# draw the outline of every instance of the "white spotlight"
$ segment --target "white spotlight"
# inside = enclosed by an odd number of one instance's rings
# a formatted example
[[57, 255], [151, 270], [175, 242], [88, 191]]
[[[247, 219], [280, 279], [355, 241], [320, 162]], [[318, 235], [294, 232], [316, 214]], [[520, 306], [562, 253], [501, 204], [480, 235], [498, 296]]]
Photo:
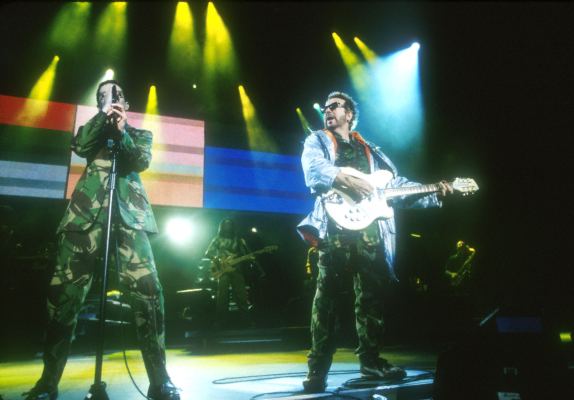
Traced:
[[252, 227], [251, 230], [252, 233], [257, 233], [258, 231], [256, 227]]
[[314, 103], [313, 107], [318, 111], [321, 111], [321, 108], [319, 104], [318, 103]]
[[187, 219], [179, 217], [174, 217], [167, 222], [166, 227], [166, 232], [169, 238], [174, 242], [181, 245], [187, 243], [191, 239], [193, 232], [192, 226], [191, 222]]
[[412, 50], [417, 51], [420, 49], [420, 44], [417, 42], [415, 42], [410, 46]]
[[114, 71], [111, 69], [107, 69], [104, 76], [102, 81], [111, 80], [114, 78]]

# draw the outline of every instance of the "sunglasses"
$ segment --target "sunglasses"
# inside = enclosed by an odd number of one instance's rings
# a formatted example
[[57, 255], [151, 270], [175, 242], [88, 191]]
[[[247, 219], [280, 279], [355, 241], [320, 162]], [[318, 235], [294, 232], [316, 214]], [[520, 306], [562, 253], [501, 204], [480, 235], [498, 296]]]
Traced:
[[327, 109], [333, 111], [338, 108], [341, 107], [345, 108], [345, 105], [338, 102], [334, 102], [321, 108], [321, 111], [324, 115], [327, 111]]

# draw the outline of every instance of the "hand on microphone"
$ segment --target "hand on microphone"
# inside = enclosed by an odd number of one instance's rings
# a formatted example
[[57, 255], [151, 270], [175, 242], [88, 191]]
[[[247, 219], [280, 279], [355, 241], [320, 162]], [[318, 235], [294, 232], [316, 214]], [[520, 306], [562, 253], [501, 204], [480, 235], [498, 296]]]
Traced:
[[127, 118], [126, 112], [124, 106], [118, 103], [112, 103], [109, 108], [105, 111], [110, 121], [110, 124], [115, 128], [113, 133], [116, 133], [118, 138], [120, 137], [124, 129], [126, 124]]

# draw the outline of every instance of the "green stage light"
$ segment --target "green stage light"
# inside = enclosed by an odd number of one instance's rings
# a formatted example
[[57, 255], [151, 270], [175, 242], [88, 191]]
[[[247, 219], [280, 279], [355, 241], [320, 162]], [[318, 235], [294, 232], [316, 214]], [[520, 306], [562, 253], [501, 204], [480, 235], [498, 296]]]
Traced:
[[127, 10], [127, 2], [110, 2], [100, 16], [96, 27], [95, 44], [97, 54], [108, 59], [116, 59], [122, 56], [125, 50], [126, 41], [127, 21], [126, 8]]
[[82, 41], [86, 41], [88, 37], [88, 33], [87, 29], [88, 25], [91, 7], [91, 3], [87, 2], [71, 2], [63, 5], [53, 22], [47, 37], [50, 45], [54, 48], [59, 50], [72, 51], [76, 50], [78, 46]]
[[165, 230], [168, 238], [176, 244], [181, 245], [188, 244], [194, 236], [194, 231], [193, 226], [190, 220], [186, 218], [178, 217], [173, 217], [167, 221]]

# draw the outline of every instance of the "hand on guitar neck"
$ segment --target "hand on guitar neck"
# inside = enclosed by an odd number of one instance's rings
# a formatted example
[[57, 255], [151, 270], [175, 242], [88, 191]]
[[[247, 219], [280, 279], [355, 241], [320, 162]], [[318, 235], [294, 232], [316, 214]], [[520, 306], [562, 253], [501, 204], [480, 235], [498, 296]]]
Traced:
[[[359, 201], [374, 194], [375, 187], [366, 180], [360, 177], [346, 173], [344, 169], [341, 169], [335, 178], [333, 185], [336, 188], [346, 193], [355, 201]], [[454, 192], [452, 184], [444, 180], [437, 183], [438, 189], [437, 193], [443, 197]]]

